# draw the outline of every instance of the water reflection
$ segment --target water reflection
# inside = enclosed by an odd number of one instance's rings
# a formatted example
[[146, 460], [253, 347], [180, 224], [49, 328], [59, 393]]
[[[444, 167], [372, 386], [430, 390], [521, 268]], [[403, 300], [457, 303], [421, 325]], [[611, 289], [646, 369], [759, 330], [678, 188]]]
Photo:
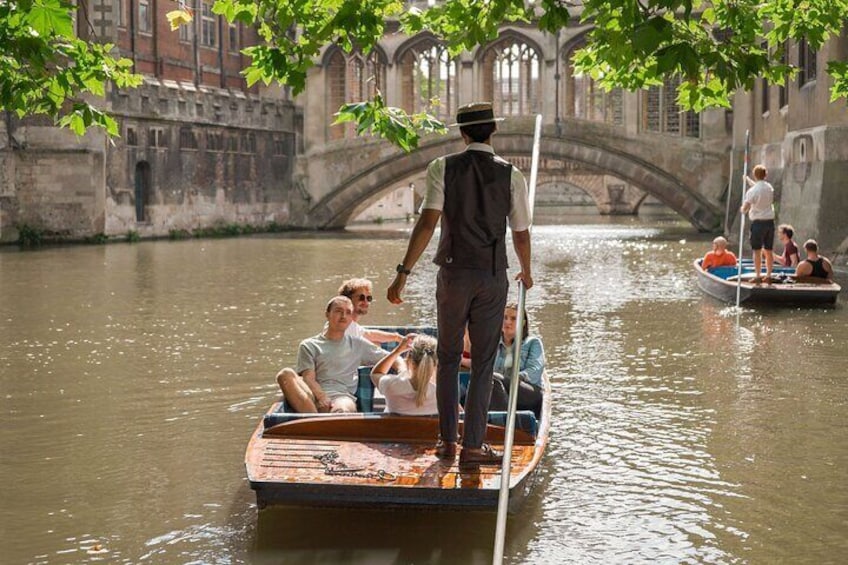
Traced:
[[[490, 563], [496, 517], [490, 513], [466, 512], [439, 512], [389, 511], [306, 509], [272, 509], [261, 514], [257, 522], [256, 549], [250, 560], [260, 563], [282, 562], [304, 563]], [[338, 524], [339, 528], [328, 528], [328, 524]]]
[[[280, 562], [444, 563], [490, 561], [495, 516], [485, 514], [282, 509], [257, 514], [242, 463], [248, 436], [277, 393], [272, 377], [281, 366], [293, 364], [298, 340], [320, 330], [324, 304], [344, 277], [369, 276], [381, 298], [405, 247], [404, 235], [366, 233], [116, 245], [0, 253], [0, 398], [5, 419], [0, 432], [1, 542], [7, 562], [275, 563]], [[530, 317], [546, 344], [555, 399], [551, 439], [536, 488], [522, 512], [508, 521], [507, 563], [674, 562], [838, 562], [848, 550], [846, 525], [848, 503], [847, 382], [844, 378], [848, 309], [732, 309], [700, 294], [690, 271], [690, 258], [703, 254], [709, 239], [680, 226], [629, 224], [542, 226], [534, 231], [537, 285], [527, 298]], [[403, 307], [376, 300], [369, 315], [371, 324], [434, 322], [432, 247], [410, 279]]]

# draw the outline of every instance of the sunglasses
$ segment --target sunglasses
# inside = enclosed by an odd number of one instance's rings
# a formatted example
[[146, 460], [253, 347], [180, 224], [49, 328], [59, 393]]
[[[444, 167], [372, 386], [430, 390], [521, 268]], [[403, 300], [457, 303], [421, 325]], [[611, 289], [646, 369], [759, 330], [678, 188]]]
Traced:
[[369, 303], [373, 301], [373, 296], [370, 295], [360, 294], [358, 296], [358, 301], [365, 301], [369, 302]]

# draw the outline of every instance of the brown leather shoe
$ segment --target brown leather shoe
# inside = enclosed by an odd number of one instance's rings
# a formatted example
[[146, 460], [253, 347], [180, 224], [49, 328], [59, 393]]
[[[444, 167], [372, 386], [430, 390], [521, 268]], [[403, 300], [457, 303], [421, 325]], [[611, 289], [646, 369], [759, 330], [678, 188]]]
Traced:
[[456, 457], [457, 450], [457, 446], [456, 442], [449, 442], [439, 439], [436, 444], [435, 448], [437, 457], [444, 459], [452, 459]]
[[501, 465], [503, 456], [503, 452], [492, 448], [489, 444], [484, 444], [479, 448], [463, 448], [460, 454], [459, 463], [461, 466], [486, 464], [487, 465]]

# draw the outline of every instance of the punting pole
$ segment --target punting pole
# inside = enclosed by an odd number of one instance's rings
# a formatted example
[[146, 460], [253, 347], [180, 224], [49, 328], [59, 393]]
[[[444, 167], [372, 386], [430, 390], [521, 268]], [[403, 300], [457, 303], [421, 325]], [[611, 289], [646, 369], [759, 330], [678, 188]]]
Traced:
[[726, 203], [726, 208], [724, 222], [722, 226], [722, 235], [729, 234], [728, 225], [732, 196], [732, 186], [733, 182], [732, 178], [734, 173], [734, 162], [733, 162], [735, 147], [733, 147], [729, 154], [729, 176]]
[[[740, 212], [740, 223], [739, 246], [737, 281], [736, 308], [739, 308], [741, 299], [742, 266], [745, 218], [745, 214]], [[746, 130], [745, 139], [745, 144], [741, 193], [740, 206], [743, 205], [746, 192], [746, 185], [748, 172], [750, 145], [750, 130]], [[754, 276], [758, 277], [760, 273], [755, 273]]]
[[[514, 438], [520, 365], [521, 339], [516, 339], [514, 343], [513, 365], [510, 385], [508, 410], [507, 414], [499, 495], [494, 549], [493, 556], [493, 565], [501, 565], [503, 560], [506, 524], [509, 498], [509, 488], [511, 469], [511, 457]], [[531, 172], [528, 193], [531, 223], [534, 209], [535, 190], [537, 181], [542, 119], [542, 114], [537, 114], [535, 123], [534, 140], [532, 150]], [[516, 321], [517, 336], [520, 338], [524, 315], [526, 290], [523, 283], [519, 280], [519, 292], [518, 309]]]

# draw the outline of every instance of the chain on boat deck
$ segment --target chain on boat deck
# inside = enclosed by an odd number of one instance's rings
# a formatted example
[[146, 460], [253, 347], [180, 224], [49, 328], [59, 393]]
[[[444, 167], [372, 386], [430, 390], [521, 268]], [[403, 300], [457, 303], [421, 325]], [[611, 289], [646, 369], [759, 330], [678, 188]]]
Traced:
[[[254, 480], [287, 481], [302, 483], [324, 483], [331, 477], [334, 483], [402, 486], [409, 487], [463, 488], [498, 488], [502, 469], [496, 465], [482, 465], [470, 471], [458, 468], [457, 460], [444, 461], [437, 458], [431, 445], [415, 443], [361, 442], [268, 437], [263, 439], [262, 454]], [[534, 454], [534, 445], [523, 445], [513, 447], [513, 465], [510, 472], [513, 481], [525, 471]], [[473, 484], [467, 481], [473, 477]]]

